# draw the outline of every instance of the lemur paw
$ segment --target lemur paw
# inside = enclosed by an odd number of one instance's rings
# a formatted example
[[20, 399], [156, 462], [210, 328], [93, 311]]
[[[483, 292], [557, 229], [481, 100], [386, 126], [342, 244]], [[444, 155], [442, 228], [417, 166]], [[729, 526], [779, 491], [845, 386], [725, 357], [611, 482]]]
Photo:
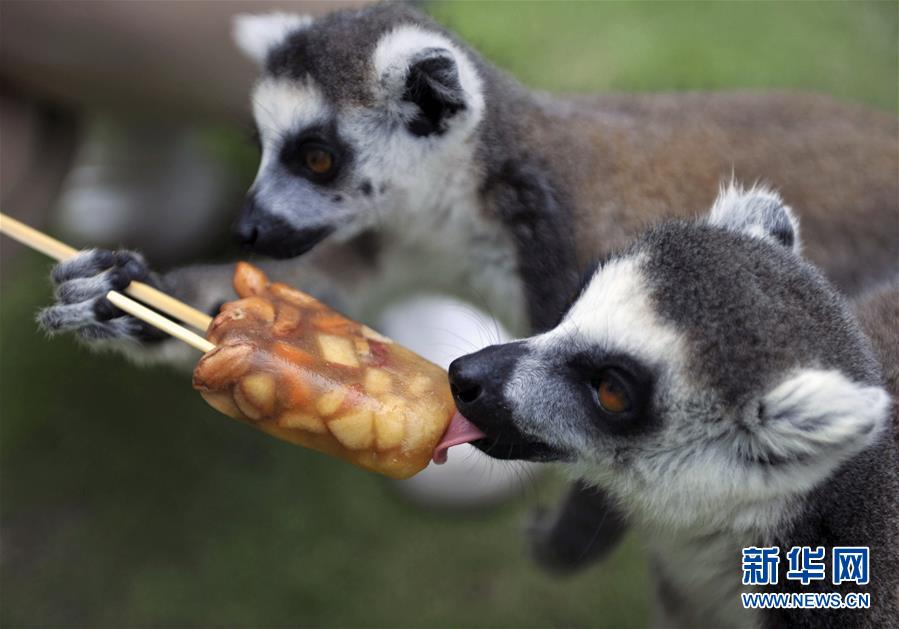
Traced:
[[537, 565], [549, 574], [562, 575], [572, 574], [606, 557], [621, 538], [626, 526], [615, 513], [605, 513], [590, 526], [585, 526], [585, 522], [572, 517], [567, 510], [551, 511], [541, 507], [533, 510], [525, 526], [525, 532], [531, 555]]
[[104, 297], [111, 290], [122, 291], [133, 279], [153, 285], [157, 284], [140, 253], [123, 250], [113, 252], [100, 249], [89, 249], [81, 252], [75, 256], [56, 265], [51, 272], [51, 278], [55, 286], [56, 304], [43, 309], [37, 314], [37, 322], [42, 329], [51, 335], [71, 331], [86, 341], [118, 339], [128, 339], [140, 342], [150, 342], [160, 340], [166, 336], [144, 322], [123, 313]]
[[576, 570], [578, 566], [577, 552], [559, 543], [554, 534], [558, 520], [557, 515], [542, 507], [533, 509], [525, 524], [525, 533], [531, 556], [537, 565], [547, 572], [554, 574], [567, 574]]

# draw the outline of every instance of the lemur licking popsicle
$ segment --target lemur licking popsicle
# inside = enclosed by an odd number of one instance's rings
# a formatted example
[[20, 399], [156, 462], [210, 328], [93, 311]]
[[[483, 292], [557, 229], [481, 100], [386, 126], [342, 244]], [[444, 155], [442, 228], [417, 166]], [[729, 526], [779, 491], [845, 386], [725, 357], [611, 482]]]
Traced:
[[[542, 334], [459, 358], [449, 369], [458, 410], [487, 434], [473, 443], [493, 457], [556, 462], [573, 476], [605, 491], [646, 540], [653, 559], [652, 576], [659, 605], [658, 627], [814, 627], [824, 629], [897, 627], [899, 610], [899, 277], [860, 304], [861, 322], [821, 273], [801, 256], [797, 219], [776, 194], [763, 189], [727, 189], [705, 219], [663, 223], [595, 267], [558, 325]], [[781, 548], [780, 575], [765, 591], [785, 593], [869, 593], [871, 609], [826, 608], [743, 609], [740, 593], [754, 590], [741, 582], [740, 557], [743, 547]], [[803, 584], [785, 577], [787, 549], [808, 548], [864, 547], [870, 551], [870, 581], [837, 585], [832, 575]], [[605, 512], [582, 512], [537, 534], [574, 549], [587, 547]]]

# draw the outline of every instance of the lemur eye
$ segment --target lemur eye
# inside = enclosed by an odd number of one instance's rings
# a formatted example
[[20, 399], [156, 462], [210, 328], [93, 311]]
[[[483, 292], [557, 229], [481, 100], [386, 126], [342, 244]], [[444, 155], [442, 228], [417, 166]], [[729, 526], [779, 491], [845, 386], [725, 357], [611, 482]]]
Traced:
[[283, 165], [292, 175], [310, 180], [314, 183], [324, 185], [335, 180], [342, 166], [342, 158], [344, 154], [340, 144], [318, 136], [318, 132], [312, 136], [313, 130], [304, 134], [285, 140], [280, 152], [280, 160]]
[[307, 147], [304, 151], [303, 159], [306, 166], [309, 170], [318, 175], [326, 175], [333, 169], [333, 157], [331, 153], [319, 147]]
[[606, 412], [614, 414], [623, 413], [631, 410], [632, 404], [628, 390], [617, 373], [608, 369], [600, 375], [597, 384], [597, 392], [600, 405]]

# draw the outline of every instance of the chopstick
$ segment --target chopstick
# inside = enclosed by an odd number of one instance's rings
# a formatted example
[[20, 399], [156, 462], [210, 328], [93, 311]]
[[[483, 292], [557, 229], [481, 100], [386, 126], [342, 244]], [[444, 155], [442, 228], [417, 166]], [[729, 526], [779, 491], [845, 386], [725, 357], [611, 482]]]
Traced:
[[[124, 292], [201, 331], [205, 331], [213, 319], [210, 316], [142, 282], [132, 281]], [[0, 212], [0, 232], [58, 261], [65, 260], [77, 254], [77, 250], [39, 231]]]
[[205, 354], [216, 347], [213, 343], [151, 310], [139, 303], [115, 291], [107, 292], [106, 298], [120, 309], [145, 322], [194, 347]]
[[[112, 303], [122, 310], [205, 353], [215, 348], [215, 345], [196, 333], [162, 316], [139, 303], [115, 291], [109, 291], [106, 296]], [[0, 212], [0, 232], [48, 256], [61, 261], [78, 254], [77, 250]], [[133, 281], [124, 291], [140, 299], [164, 312], [205, 331], [211, 321], [211, 317], [145, 284]]]

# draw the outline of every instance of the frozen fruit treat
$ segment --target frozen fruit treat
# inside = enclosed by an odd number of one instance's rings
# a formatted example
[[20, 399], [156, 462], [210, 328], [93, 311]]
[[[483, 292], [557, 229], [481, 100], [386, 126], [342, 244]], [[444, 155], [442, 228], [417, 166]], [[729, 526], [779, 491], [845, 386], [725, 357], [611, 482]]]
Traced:
[[430, 461], [455, 412], [445, 371], [373, 330], [339, 314], [312, 297], [283, 284], [271, 283], [262, 271], [246, 263], [237, 264], [233, 285], [241, 299], [225, 304], [208, 329], [207, 338], [217, 346], [201, 358], [193, 374], [193, 384], [211, 406], [230, 417], [243, 420], [281, 439], [339, 457], [358, 466], [396, 478], [408, 478], [423, 469]]

